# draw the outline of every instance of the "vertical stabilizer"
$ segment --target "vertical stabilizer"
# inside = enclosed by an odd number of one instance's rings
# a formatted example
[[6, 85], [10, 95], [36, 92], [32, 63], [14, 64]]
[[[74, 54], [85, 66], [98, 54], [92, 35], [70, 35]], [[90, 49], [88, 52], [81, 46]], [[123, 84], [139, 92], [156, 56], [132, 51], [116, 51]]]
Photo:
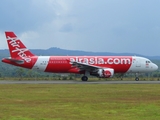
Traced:
[[5, 32], [6, 37], [10, 53], [11, 58], [16, 59], [22, 59], [26, 61], [26, 62], [30, 62], [31, 60], [31, 58], [30, 57], [35, 55], [31, 53], [21, 41], [21, 40], [17, 38], [17, 36], [13, 33], [15, 32]]

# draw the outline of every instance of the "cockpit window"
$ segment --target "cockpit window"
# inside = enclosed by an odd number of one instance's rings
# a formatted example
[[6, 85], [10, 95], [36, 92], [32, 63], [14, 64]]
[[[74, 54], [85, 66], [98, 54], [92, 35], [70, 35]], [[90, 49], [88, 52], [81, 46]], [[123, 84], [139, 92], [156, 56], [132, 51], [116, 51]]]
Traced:
[[152, 63], [150, 61], [146, 61], [146, 63]]

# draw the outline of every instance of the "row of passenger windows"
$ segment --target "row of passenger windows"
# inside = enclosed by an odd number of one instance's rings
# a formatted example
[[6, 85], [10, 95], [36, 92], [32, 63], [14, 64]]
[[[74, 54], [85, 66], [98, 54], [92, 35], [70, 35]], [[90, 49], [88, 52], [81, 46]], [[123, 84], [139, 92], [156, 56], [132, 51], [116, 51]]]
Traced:
[[63, 64], [68, 62], [66, 61], [42, 61], [41, 65], [42, 64], [49, 64], [47, 63], [54, 64]]
[[[49, 63], [54, 64], [67, 63], [67, 61], [61, 61], [57, 60], [55, 61], [44, 61], [40, 64], [45, 64]], [[150, 61], [146, 61], [146, 63], [152, 63]], [[134, 64], [134, 61], [133, 62]]]
[[54, 64], [63, 63], [67, 63], [67, 61], [51, 61], [48, 63]]

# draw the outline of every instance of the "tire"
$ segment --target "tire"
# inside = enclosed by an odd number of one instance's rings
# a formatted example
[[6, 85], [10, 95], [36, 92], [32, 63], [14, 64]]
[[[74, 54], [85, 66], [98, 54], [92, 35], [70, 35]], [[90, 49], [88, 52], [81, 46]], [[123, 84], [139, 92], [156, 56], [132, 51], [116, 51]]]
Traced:
[[137, 81], [139, 81], [139, 78], [137, 77], [134, 79]]
[[87, 81], [88, 79], [88, 77], [86, 76], [84, 76], [80, 79], [83, 81]]

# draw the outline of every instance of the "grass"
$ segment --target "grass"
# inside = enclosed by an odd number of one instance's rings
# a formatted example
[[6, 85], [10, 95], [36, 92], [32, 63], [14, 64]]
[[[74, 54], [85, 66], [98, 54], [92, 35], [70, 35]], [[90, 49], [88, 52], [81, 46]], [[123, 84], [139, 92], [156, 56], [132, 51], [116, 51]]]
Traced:
[[109, 84], [75, 84], [10, 84], [4, 85], [0, 85], [0, 119], [5, 120], [66, 120], [98, 120], [96, 119], [104, 120], [108, 119], [109, 120], [156, 120], [160, 119], [160, 85], [156, 84], [113, 84], [115, 85]]

